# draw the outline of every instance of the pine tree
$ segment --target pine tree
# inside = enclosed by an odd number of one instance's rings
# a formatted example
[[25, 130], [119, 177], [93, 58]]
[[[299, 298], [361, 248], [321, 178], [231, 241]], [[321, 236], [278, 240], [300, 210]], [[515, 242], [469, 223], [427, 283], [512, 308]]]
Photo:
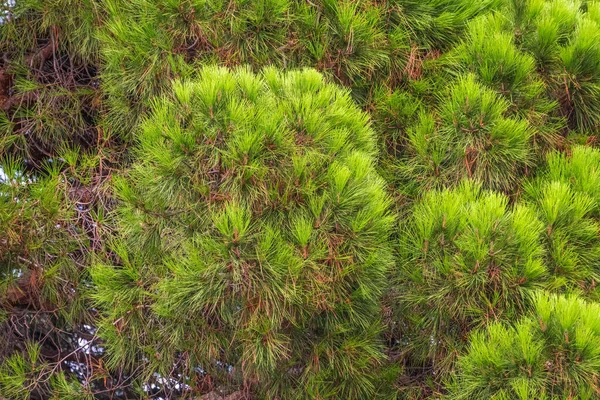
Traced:
[[366, 115], [358, 110], [346, 91], [324, 82], [323, 76], [312, 70], [283, 74], [271, 68], [256, 76], [246, 69], [229, 70], [205, 66], [197, 80], [174, 82], [172, 92], [153, 101], [151, 114], [143, 123], [136, 152], [137, 160], [117, 185], [122, 202], [118, 218], [121, 237], [114, 245], [114, 262], [97, 265], [91, 272], [98, 291], [93, 294], [104, 315], [99, 329], [109, 351], [108, 366], [125, 365], [133, 371], [142, 366], [141, 380], [157, 373], [164, 377], [191, 376], [225, 390], [240, 387], [255, 391], [266, 398], [373, 398], [374, 374], [382, 355], [378, 337], [380, 322], [378, 302], [391, 259], [388, 238], [393, 220], [382, 181], [374, 171], [376, 143]]
[[443, 378], [453, 370], [456, 357], [466, 345], [470, 330], [497, 320], [511, 320], [527, 310], [532, 290], [543, 286], [547, 273], [542, 262], [543, 249], [540, 236], [543, 227], [532, 208], [520, 205], [510, 208], [507, 196], [482, 189], [481, 185], [466, 181], [456, 188], [429, 192], [413, 207], [409, 221], [401, 227], [397, 271], [390, 295], [395, 316], [393, 328], [400, 351], [406, 353], [410, 361], [410, 368], [425, 371], [433, 380]]
[[540, 293], [535, 298], [535, 312], [513, 324], [495, 323], [472, 335], [468, 351], [458, 362], [459, 367], [456, 378], [451, 386], [450, 399], [561, 399], [566, 398], [593, 399], [598, 397], [597, 384], [600, 372], [600, 306], [596, 303], [588, 303], [574, 295], [566, 297]]
[[556, 290], [582, 290], [593, 299], [598, 300], [597, 288], [600, 277], [600, 225], [597, 219], [600, 214], [600, 152], [595, 149], [576, 145], [569, 156], [556, 152], [548, 156], [548, 167], [540, 176], [525, 186], [526, 193], [539, 211], [540, 217], [545, 226], [544, 237], [546, 250], [545, 263], [555, 279], [550, 288]]
[[597, 306], [600, 259], [600, 153], [596, 148], [600, 126], [600, 0], [9, 0], [0, 2], [0, 399], [83, 399], [188, 398], [341, 398], [598, 398], [593, 329], [587, 312]]
[[101, 134], [95, 129], [100, 106], [100, 95], [96, 77], [98, 66], [98, 42], [95, 36], [95, 31], [99, 22], [99, 0], [76, 1], [72, 0], [18, 0], [7, 10], [0, 27], [0, 152], [0, 156], [15, 155], [28, 162], [28, 167], [40, 168], [46, 159], [56, 156], [61, 149], [86, 149], [97, 145]]
[[485, 188], [509, 192], [517, 186], [519, 177], [532, 162], [530, 142], [532, 130], [526, 120], [505, 116], [510, 104], [490, 89], [483, 87], [472, 74], [459, 79], [449, 90], [448, 97], [443, 97], [436, 113], [422, 113], [416, 125], [408, 132], [407, 154], [399, 159], [396, 166], [404, 192], [413, 196], [421, 191], [455, 185], [463, 178], [467, 178], [480, 180]]
[[48, 164], [36, 175], [25, 172], [23, 165], [9, 159], [0, 163], [3, 167], [0, 187], [0, 395], [12, 399], [46, 399], [52, 394], [54, 386], [68, 381], [64, 372], [69, 370], [65, 363], [85, 360], [85, 354], [79, 349], [78, 338], [87, 333], [82, 324], [89, 324], [92, 318], [85, 296], [89, 287], [86, 267], [89, 261], [90, 233], [85, 221], [88, 217], [80, 198], [77, 202], [72, 195], [77, 188], [72, 178], [56, 163]]

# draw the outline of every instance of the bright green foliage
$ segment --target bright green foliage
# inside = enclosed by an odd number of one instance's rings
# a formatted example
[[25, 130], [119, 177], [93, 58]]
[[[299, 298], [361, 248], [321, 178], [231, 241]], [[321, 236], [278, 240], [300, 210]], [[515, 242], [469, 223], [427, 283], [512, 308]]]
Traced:
[[[271, 68], [256, 76], [244, 68], [230, 72], [223, 68], [204, 67], [195, 81], [175, 81], [171, 95], [154, 100], [151, 116], [142, 124], [136, 162], [119, 182], [119, 228], [123, 239], [115, 243], [116, 265], [97, 265], [91, 273], [98, 288], [94, 296], [105, 315], [100, 331], [110, 352], [109, 365], [144, 366], [143, 378], [154, 372], [170, 377], [176, 364], [179, 372], [190, 376], [194, 367], [199, 366], [219, 385], [253, 387], [266, 398], [373, 398], [373, 377], [381, 355], [377, 337], [379, 329], [379, 299], [391, 259], [388, 238], [393, 220], [382, 181], [374, 171], [375, 138], [364, 113], [356, 108], [347, 92], [325, 82], [322, 76], [313, 70], [283, 74]], [[231, 371], [215, 361], [232, 366]]]
[[96, 75], [99, 45], [94, 33], [99, 22], [99, 0], [76, 1], [72, 0], [18, 0], [9, 10], [5, 19], [0, 25], [0, 54], [4, 57], [0, 64], [0, 155], [15, 154], [40, 167], [44, 159], [55, 156], [58, 149], [65, 148], [88, 148], [96, 143], [99, 135], [94, 127], [98, 112], [100, 97]]
[[410, 349], [409, 357], [414, 359], [414, 367], [426, 365], [433, 370], [438, 378], [450, 372], [457, 354], [464, 346], [471, 329], [485, 325], [490, 321], [511, 319], [526, 310], [531, 291], [543, 284], [546, 274], [541, 258], [543, 249], [540, 240], [540, 234], [543, 227], [532, 209], [524, 206], [509, 207], [507, 197], [501, 194], [482, 190], [479, 185], [466, 181], [457, 188], [429, 192], [413, 207], [411, 220], [401, 230], [397, 277], [393, 290], [401, 337], [402, 347]]
[[414, 128], [408, 133], [407, 156], [399, 162], [398, 168], [409, 193], [456, 184], [463, 178], [470, 178], [480, 180], [486, 188], [507, 191], [514, 188], [526, 166], [530, 164], [532, 156], [530, 142], [532, 132], [527, 121], [505, 116], [510, 104], [493, 91], [476, 82], [474, 76], [470, 75], [460, 79], [451, 87], [449, 95], [441, 99], [442, 103], [435, 114], [424, 113]]
[[537, 207], [541, 218], [545, 225], [544, 235], [546, 247], [545, 263], [555, 278], [551, 285], [552, 289], [570, 288], [582, 290], [594, 299], [598, 299], [597, 288], [600, 278], [600, 225], [596, 218], [600, 209], [600, 151], [585, 147], [574, 147], [570, 156], [555, 152], [548, 157], [548, 170], [524, 188]]
[[585, 146], [576, 146], [571, 149], [570, 154], [564, 154], [556, 152], [548, 157], [548, 169], [547, 173], [544, 177], [545, 180], [558, 181], [567, 184], [576, 192], [587, 196], [592, 204], [592, 211], [595, 218], [600, 217], [600, 150]]
[[473, 334], [468, 352], [459, 359], [457, 375], [448, 399], [574, 399], [595, 399], [598, 395], [598, 381], [600, 377], [600, 304], [586, 302], [574, 296], [566, 297], [539, 293], [535, 301], [535, 311], [529, 316], [521, 319], [513, 325], [498, 323], [491, 324], [486, 329]]
[[0, 373], [0, 394], [15, 399], [29, 399], [32, 393], [36, 393], [43, 389], [39, 387], [38, 377], [44, 368], [42, 365], [37, 365], [40, 355], [40, 348], [35, 344], [28, 344], [25, 354], [15, 354], [6, 360]]
[[452, 56], [456, 58], [457, 65], [451, 65], [455, 68], [474, 73], [480, 82], [501, 94], [511, 103], [510, 112], [528, 120], [534, 129], [533, 144], [542, 151], [555, 146], [558, 140], [556, 131], [562, 127], [562, 121], [555, 117], [558, 104], [546, 97], [547, 87], [537, 74], [535, 59], [529, 54], [518, 49], [514, 42], [514, 36], [501, 28], [505, 22], [504, 17], [498, 14], [490, 14], [475, 19], [469, 24], [467, 37], [464, 43], [453, 50]]
[[559, 100], [563, 103], [569, 119], [573, 121], [579, 129], [597, 132], [600, 126], [600, 22], [581, 17], [577, 27], [568, 45], [561, 49], [560, 56], [564, 69], [562, 76], [562, 82], [558, 81], [553, 82], [557, 91], [563, 88], [563, 95]]
[[509, 98], [512, 103], [525, 106], [538, 96], [544, 88], [542, 83], [536, 79], [535, 60], [531, 55], [522, 52], [515, 46], [513, 37], [509, 33], [503, 32], [496, 27], [499, 23], [494, 15], [486, 15], [475, 20], [469, 24], [467, 37], [465, 43], [457, 47], [455, 51], [459, 60], [485, 84]]

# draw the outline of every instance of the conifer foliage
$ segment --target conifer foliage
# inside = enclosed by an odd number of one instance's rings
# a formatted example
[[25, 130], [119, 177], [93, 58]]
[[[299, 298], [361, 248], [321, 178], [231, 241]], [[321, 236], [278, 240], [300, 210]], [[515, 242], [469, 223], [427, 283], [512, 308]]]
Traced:
[[270, 68], [255, 76], [246, 69], [227, 70], [215, 67], [202, 68], [197, 80], [174, 82], [172, 93], [156, 100], [140, 131], [137, 161], [119, 181], [118, 194], [123, 201], [118, 213], [122, 238], [115, 243], [115, 265], [98, 265], [91, 271], [98, 290], [94, 296], [104, 315], [100, 330], [110, 353], [110, 365], [143, 363], [146, 373], [158, 372], [167, 377], [176, 365], [178, 373], [188, 375], [201, 368], [203, 379], [225, 386], [253, 388], [268, 398], [367, 398], [374, 395], [373, 374], [382, 355], [378, 342], [380, 297], [391, 258], [388, 240], [393, 220], [382, 180], [374, 170], [376, 142], [366, 115], [355, 107], [347, 92], [326, 82], [316, 71], [282, 73]]
[[542, 286], [546, 273], [541, 257], [543, 248], [540, 239], [541, 223], [531, 208], [520, 206], [513, 209], [508, 205], [508, 198], [501, 194], [483, 190], [481, 186], [467, 181], [454, 190], [430, 191], [412, 210], [412, 218], [401, 231], [398, 279], [392, 292], [398, 304], [394, 308], [400, 313], [399, 342], [406, 343], [401, 350], [410, 349], [417, 365], [429, 366], [438, 375], [448, 373], [452, 368], [456, 351], [464, 346], [471, 329], [485, 325], [490, 321], [511, 319], [527, 310], [531, 290]]
[[600, 263], [600, 0], [0, 0], [0, 399], [90, 399], [109, 400], [198, 398], [202, 400], [463, 398], [534, 399], [599, 398], [597, 340]]
[[600, 309], [598, 303], [588, 303], [576, 296], [559, 296], [539, 293], [535, 298], [535, 312], [513, 324], [494, 323], [472, 336], [468, 352], [459, 361], [459, 371], [449, 399], [480, 399], [484, 398], [505, 399], [543, 399], [566, 398], [591, 399], [597, 398], [600, 369]]
[[[596, 1], [566, 0], [543, 1], [537, 0], [518, 0], [508, 2], [500, 9], [496, 23], [487, 24], [491, 35], [506, 34], [513, 37], [521, 50], [521, 57], [534, 58], [536, 67], [545, 83], [547, 95], [559, 104], [559, 115], [566, 119], [570, 128], [586, 131], [597, 131], [600, 116], [598, 98], [600, 47], [598, 38], [600, 33], [599, 5]], [[487, 64], [493, 69], [502, 64]], [[502, 73], [509, 73], [510, 69], [506, 69]], [[511, 59], [507, 56], [503, 61]]]
[[457, 184], [463, 178], [478, 179], [489, 189], [509, 191], [514, 188], [525, 167], [531, 163], [531, 151], [530, 142], [532, 131], [526, 120], [505, 116], [510, 104], [490, 89], [484, 87], [476, 81], [473, 75], [466, 75], [450, 87], [448, 96], [444, 98], [436, 113], [422, 113], [416, 126], [408, 132], [407, 156], [401, 158], [398, 167], [401, 177], [406, 177], [404, 185], [411, 190], [434, 189]]
[[600, 259], [600, 226], [598, 221], [600, 202], [600, 152], [595, 149], [576, 145], [569, 156], [557, 152], [549, 155], [547, 170], [533, 181], [525, 185], [525, 190], [537, 207], [545, 228], [543, 234], [546, 247], [546, 265], [554, 277], [553, 288], [557, 290], [568, 288], [581, 290], [592, 298], [598, 299], [598, 290]]
[[92, 316], [85, 298], [85, 281], [89, 281], [88, 270], [90, 239], [84, 223], [82, 210], [77, 214], [76, 202], [70, 195], [73, 187], [58, 165], [47, 165], [43, 174], [36, 176], [24, 173], [22, 164], [6, 161], [3, 165], [3, 175], [0, 181], [0, 349], [0, 394], [10, 399], [48, 399], [54, 390], [75, 380], [75, 387], [81, 386], [72, 375], [68, 379], [60, 369], [66, 361], [83, 362], [84, 356], [77, 342], [82, 324], [90, 323]]
[[99, 33], [103, 45], [101, 51], [103, 66], [101, 75], [106, 87], [109, 119], [113, 128], [133, 127], [148, 98], [168, 89], [169, 79], [193, 76], [195, 64], [216, 63], [229, 66], [242, 64], [258, 68], [268, 65], [284, 68], [313, 67], [337, 82], [353, 89], [353, 96], [362, 103], [369, 103], [375, 88], [381, 86], [398, 87], [406, 81], [421, 77], [424, 60], [457, 42], [468, 20], [496, 6], [498, 0], [397, 0], [381, 2], [345, 0], [319, 0], [315, 1], [287, 0], [175, 1], [165, 0], [105, 0], [106, 23]]
[[97, 78], [98, 43], [95, 32], [100, 16], [99, 0], [75, 1], [71, 0], [42, 1], [38, 0], [7, 1], [7, 12], [0, 25], [0, 156], [16, 154], [36, 168], [40, 168], [46, 158], [53, 157], [61, 149], [88, 148], [97, 144], [98, 133], [95, 128], [97, 121], [100, 96]]

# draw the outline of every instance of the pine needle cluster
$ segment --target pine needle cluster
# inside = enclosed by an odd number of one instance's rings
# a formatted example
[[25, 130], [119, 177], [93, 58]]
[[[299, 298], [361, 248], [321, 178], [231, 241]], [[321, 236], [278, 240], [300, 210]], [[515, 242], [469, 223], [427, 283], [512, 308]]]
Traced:
[[88, 148], [96, 144], [97, 133], [94, 127], [98, 116], [100, 96], [97, 78], [99, 45], [95, 33], [99, 20], [99, 2], [95, 0], [76, 1], [70, 0], [18, 0], [7, 12], [5, 19], [0, 25], [0, 112], [0, 156], [16, 155], [35, 168], [41, 168], [45, 160], [55, 156], [60, 149]]
[[114, 244], [116, 265], [99, 264], [91, 272], [98, 290], [93, 294], [104, 315], [100, 330], [110, 352], [109, 365], [143, 365], [147, 372], [169, 376], [175, 364], [188, 376], [197, 368], [228, 385], [253, 387], [267, 398], [366, 398], [374, 395], [373, 373], [382, 356], [377, 337], [379, 330], [379, 301], [392, 255], [388, 240], [393, 220], [383, 182], [374, 169], [375, 138], [365, 115], [354, 106], [348, 92], [324, 82], [324, 77], [313, 70], [283, 74], [270, 68], [255, 76], [247, 69], [229, 70], [208, 66], [199, 72], [200, 79], [175, 82], [171, 93], [155, 100], [150, 117], [143, 122], [136, 162], [119, 181], [119, 221], [123, 238]]
[[512, 37], [524, 57], [531, 57], [545, 85], [548, 98], [559, 105], [558, 116], [565, 118], [570, 128], [585, 131], [597, 132], [600, 113], [597, 91], [598, 87], [600, 51], [598, 36], [600, 32], [599, 3], [576, 0], [558, 0], [554, 1], [534, 0], [519, 0], [510, 2], [493, 18], [496, 22], [487, 25], [493, 33]]
[[557, 290], [564, 288], [581, 290], [593, 299], [598, 299], [597, 286], [599, 281], [600, 251], [600, 226], [598, 222], [600, 194], [599, 190], [600, 178], [600, 151], [582, 146], [575, 146], [569, 156], [556, 152], [548, 156], [547, 170], [533, 181], [525, 185], [526, 193], [535, 205], [545, 226], [544, 235], [546, 250], [546, 265], [555, 278], [551, 288]]
[[509, 192], [517, 186], [519, 177], [531, 162], [532, 152], [530, 145], [532, 130], [526, 120], [505, 116], [510, 104], [494, 92], [478, 83], [472, 74], [459, 79], [448, 91], [448, 94], [434, 113], [422, 113], [414, 127], [409, 130], [405, 156], [399, 158], [400, 163], [396, 166], [400, 179], [404, 180], [403, 188], [413, 196], [420, 191], [455, 185], [464, 178], [480, 180], [485, 188]]
[[589, 303], [575, 296], [559, 296], [540, 293], [536, 295], [534, 313], [512, 325], [495, 322], [472, 336], [468, 352], [460, 358], [457, 376], [448, 398], [455, 399], [544, 399], [567, 398], [590, 399], [597, 398], [597, 386], [600, 370], [600, 310], [597, 303]]
[[525, 206], [510, 207], [506, 196], [481, 189], [481, 185], [466, 181], [456, 189], [428, 192], [412, 211], [412, 218], [401, 231], [398, 271], [393, 296], [399, 316], [396, 328], [401, 336], [397, 339], [402, 350], [410, 349], [410, 355], [415, 358], [415, 367], [424, 366], [433, 370], [436, 375], [447, 374], [452, 370], [454, 359], [467, 342], [471, 330], [497, 320], [510, 320], [527, 310], [532, 290], [542, 287], [546, 274], [542, 261], [543, 249], [539, 234], [543, 227], [534, 210]]

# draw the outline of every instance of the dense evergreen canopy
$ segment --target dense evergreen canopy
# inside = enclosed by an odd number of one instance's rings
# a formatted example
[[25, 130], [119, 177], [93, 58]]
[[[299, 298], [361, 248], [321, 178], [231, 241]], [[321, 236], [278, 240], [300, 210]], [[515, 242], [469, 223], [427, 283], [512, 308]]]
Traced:
[[267, 398], [365, 398], [373, 396], [372, 373], [382, 356], [376, 336], [379, 330], [378, 303], [392, 259], [389, 237], [393, 220], [382, 180], [375, 172], [373, 154], [377, 144], [366, 115], [355, 106], [346, 91], [326, 83], [315, 70], [283, 74], [271, 68], [256, 76], [246, 69], [229, 70], [210, 67], [201, 70], [199, 80], [173, 82], [173, 95], [156, 100], [140, 133], [137, 160], [116, 186], [123, 205], [117, 209], [121, 238], [114, 245], [119, 266], [99, 265], [91, 270], [97, 290], [93, 295], [104, 314], [99, 326], [109, 351], [108, 365], [145, 365], [149, 376], [157, 370], [164, 376], [172, 373], [175, 364], [189, 376], [195, 367], [233, 384], [253, 386]]
[[600, 0], [0, 0], [0, 399], [443, 399], [600, 399], [598, 344], [600, 291]]
[[456, 189], [430, 192], [413, 208], [411, 220], [401, 232], [397, 282], [392, 288], [399, 321], [406, 320], [411, 329], [401, 329], [407, 349], [414, 348], [414, 358], [431, 365], [436, 374], [445, 374], [452, 368], [457, 349], [461, 350], [471, 329], [482, 326], [492, 320], [509, 320], [526, 311], [533, 289], [543, 287], [547, 272], [540, 258], [543, 250], [540, 239], [543, 226], [532, 209], [525, 206], [509, 207], [507, 197], [501, 194], [486, 191], [466, 180]]

